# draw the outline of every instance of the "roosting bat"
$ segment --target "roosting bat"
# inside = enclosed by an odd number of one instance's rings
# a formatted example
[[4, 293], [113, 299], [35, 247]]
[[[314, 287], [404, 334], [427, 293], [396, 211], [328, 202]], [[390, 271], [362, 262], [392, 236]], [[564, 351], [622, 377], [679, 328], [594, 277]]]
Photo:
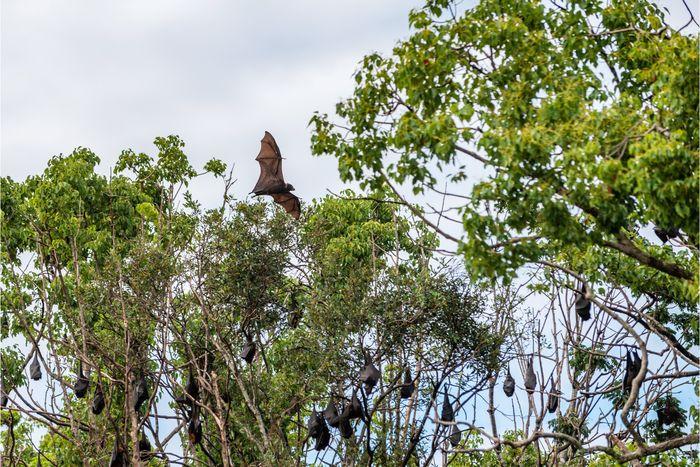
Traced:
[[125, 452], [124, 448], [120, 442], [119, 443], [118, 434], [115, 438], [115, 442], [110, 461], [110, 467], [125, 467], [128, 465], [126, 459]]
[[332, 427], [337, 428], [340, 422], [339, 413], [338, 415], [337, 409], [332, 399], [328, 403], [327, 408], [323, 411], [323, 415], [327, 423]]
[[641, 369], [641, 360], [637, 353], [636, 348], [633, 353], [628, 350], [626, 357], [626, 366], [625, 375], [623, 381], [623, 392], [628, 393], [630, 392], [632, 387], [632, 383], [639, 373]]
[[461, 431], [457, 425], [453, 425], [451, 429], [451, 433], [449, 439], [450, 443], [453, 448], [456, 448], [459, 444], [461, 440]]
[[582, 282], [580, 292], [579, 290], [580, 295], [577, 299], [575, 303], [575, 310], [578, 315], [582, 321], [587, 321], [591, 316], [590, 312], [591, 310], [591, 302], [586, 297], [586, 287]]
[[526, 389], [526, 391], [530, 394], [534, 393], [536, 387], [537, 381], [533, 366], [533, 357], [530, 357], [526, 370], [525, 375], [524, 385]]
[[187, 384], [185, 388], [185, 394], [180, 397], [175, 399], [176, 403], [187, 405], [192, 405], [193, 401], [197, 401], [199, 398], [199, 386], [196, 378], [193, 372], [192, 367], [190, 367], [188, 377]]
[[40, 364], [38, 357], [38, 349], [35, 348], [34, 357], [30, 366], [30, 375], [31, 379], [36, 381], [41, 379], [42, 375]]
[[404, 376], [403, 384], [400, 389], [400, 396], [402, 399], [406, 399], [410, 398], [415, 389], [415, 385], [412, 377], [409, 368], [406, 368]]
[[86, 395], [89, 385], [89, 381], [87, 377], [83, 373], [83, 368], [82, 359], [79, 362], [79, 367], [78, 376], [76, 381], [74, 385], [74, 393], [77, 398], [82, 398]]
[[138, 445], [140, 454], [139, 454], [141, 461], [146, 461], [150, 460], [153, 456], [152, 447], [150, 442], [142, 429]]
[[548, 413], [553, 413], [557, 410], [559, 403], [559, 399], [560, 391], [556, 387], [554, 381], [552, 381], [551, 389], [548, 398], [547, 407]]
[[259, 153], [256, 158], [260, 166], [260, 176], [255, 186], [252, 191], [256, 196], [261, 195], [268, 195], [272, 196], [274, 201], [282, 206], [286, 212], [296, 219], [300, 217], [300, 204], [299, 199], [290, 191], [294, 191], [294, 187], [284, 181], [282, 170], [282, 159], [280, 151], [275, 140], [271, 134], [266, 131], [261, 143], [261, 148]]
[[367, 394], [370, 394], [377, 383], [381, 375], [379, 370], [374, 366], [369, 355], [365, 355], [365, 365], [360, 373], [360, 379], [364, 384], [365, 390]]
[[321, 415], [314, 408], [307, 424], [309, 436], [315, 439], [320, 436], [326, 424], [324, 420]]
[[317, 451], [321, 451], [328, 447], [330, 440], [330, 432], [327, 425], [323, 424], [322, 430], [320, 434], [316, 440], [314, 449]]
[[195, 405], [190, 413], [190, 417], [188, 425], [188, 437], [191, 443], [194, 445], [200, 444], [202, 439], [203, 430], [201, 422], [199, 415], [199, 406]]
[[654, 227], [653, 231], [656, 235], [664, 244], [670, 239], [677, 238], [680, 234], [678, 229], [673, 227], [666, 229], [658, 227]]
[[5, 408], [7, 405], [9, 399], [4, 386], [4, 380], [0, 375], [0, 408]]
[[256, 345], [249, 336], [245, 336], [247, 337], [246, 343], [243, 348], [241, 354], [241, 358], [249, 364], [251, 364], [255, 356], [256, 352]]
[[441, 421], [449, 422], [454, 421], [454, 411], [452, 406], [449, 400], [449, 396], [446, 387], [444, 391], [444, 396], [442, 408], [440, 418]]
[[353, 435], [353, 430], [352, 425], [349, 419], [344, 419], [342, 420], [341, 420], [338, 427], [340, 435], [344, 438], [347, 439], [351, 438]]
[[96, 387], [91, 407], [92, 414], [98, 415], [102, 412], [105, 406], [104, 395], [100, 386]]
[[685, 416], [672, 401], [670, 395], [666, 400], [663, 406], [659, 409], [657, 409], [657, 418], [660, 425], [669, 425], [679, 423], [685, 423]]
[[364, 419], [364, 413], [362, 405], [359, 400], [357, 396], [357, 388], [352, 392], [351, 400], [345, 403], [343, 410], [339, 417], [341, 424], [346, 420], [357, 419], [357, 418]]
[[146, 378], [143, 374], [134, 384], [134, 403], [133, 407], [135, 412], [139, 412], [140, 409], [143, 403], [149, 399], [148, 386]]
[[506, 396], [510, 397], [514, 394], [515, 386], [515, 381], [511, 374], [510, 373], [509, 368], [508, 368], [506, 377], [505, 377], [503, 385], [503, 390], [506, 395]]

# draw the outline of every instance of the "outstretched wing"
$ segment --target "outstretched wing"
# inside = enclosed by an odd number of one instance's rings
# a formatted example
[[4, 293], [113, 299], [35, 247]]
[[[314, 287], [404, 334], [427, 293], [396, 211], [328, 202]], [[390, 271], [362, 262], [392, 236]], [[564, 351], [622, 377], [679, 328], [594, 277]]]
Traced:
[[284, 208], [286, 212], [296, 219], [299, 219], [301, 211], [300, 208], [300, 203], [298, 197], [293, 194], [289, 192], [284, 193], [280, 193], [271, 195], [276, 203], [280, 204]]
[[271, 134], [266, 131], [261, 143], [261, 148], [259, 153], [256, 158], [260, 166], [260, 176], [252, 192], [257, 195], [270, 194], [275, 191], [284, 190], [285, 184], [282, 172], [282, 160], [280, 151], [275, 140]]

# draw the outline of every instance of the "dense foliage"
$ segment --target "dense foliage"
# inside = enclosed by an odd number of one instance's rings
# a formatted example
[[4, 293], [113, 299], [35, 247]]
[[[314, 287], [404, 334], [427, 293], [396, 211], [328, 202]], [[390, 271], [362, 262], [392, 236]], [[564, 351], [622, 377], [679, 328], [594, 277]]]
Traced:
[[[336, 156], [341, 178], [401, 200], [441, 237], [446, 248], [464, 259], [467, 269], [485, 278], [526, 283], [540, 299], [535, 351], [540, 357], [542, 393], [566, 384], [570, 403], [545, 431], [545, 402], [528, 401], [535, 426], [523, 421], [515, 445], [550, 444], [544, 452], [557, 454], [560, 462], [601, 450], [622, 461], [697, 442], [697, 425], [687, 424], [684, 410], [671, 428], [650, 418], [661, 400], [692, 397], [693, 377], [698, 376], [698, 191], [698, 37], [668, 26], [662, 10], [649, 1], [482, 1], [466, 12], [458, 1], [432, 0], [409, 16], [414, 34], [396, 45], [391, 56], [367, 55], [357, 73], [354, 95], [336, 105], [336, 117], [318, 114], [312, 118], [314, 153]], [[641, 352], [640, 376], [624, 395], [621, 390], [626, 351], [636, 348]], [[493, 450], [505, 441], [494, 424], [487, 435]], [[593, 320], [573, 311], [593, 308]], [[698, 26], [689, 10], [686, 28]], [[443, 208], [435, 208], [437, 194]]]

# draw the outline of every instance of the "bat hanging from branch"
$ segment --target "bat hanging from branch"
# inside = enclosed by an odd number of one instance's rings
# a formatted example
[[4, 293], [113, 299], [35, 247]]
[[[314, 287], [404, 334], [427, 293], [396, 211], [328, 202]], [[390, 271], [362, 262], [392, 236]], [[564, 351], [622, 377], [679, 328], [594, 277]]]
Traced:
[[259, 153], [256, 158], [260, 166], [260, 176], [255, 186], [252, 191], [256, 196], [263, 195], [271, 195], [275, 203], [280, 204], [293, 218], [298, 219], [301, 213], [299, 198], [290, 192], [295, 190], [292, 185], [285, 182], [283, 177], [282, 168], [282, 159], [280, 151], [275, 140], [271, 134], [266, 131], [261, 143], [261, 148]]

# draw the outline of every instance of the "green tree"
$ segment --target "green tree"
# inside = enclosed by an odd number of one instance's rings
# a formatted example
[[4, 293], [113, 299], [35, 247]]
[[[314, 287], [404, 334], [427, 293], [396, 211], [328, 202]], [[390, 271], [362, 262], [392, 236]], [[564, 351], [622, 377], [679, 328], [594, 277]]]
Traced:
[[[509, 327], [492, 325], [506, 320], [511, 307], [488, 308], [495, 294], [471, 285], [462, 268], [433, 256], [437, 243], [435, 234], [410, 218], [399, 204], [329, 197], [305, 205], [303, 223], [262, 202], [238, 202], [225, 193], [221, 208], [205, 210], [186, 189], [193, 176], [220, 176], [227, 194], [232, 183], [220, 161], [209, 162], [200, 175], [189, 165], [182, 141], [173, 136], [155, 139], [156, 157], [124, 150], [110, 179], [98, 173], [98, 156], [83, 148], [51, 160], [45, 171], [22, 182], [2, 178], [3, 304], [6, 318], [2, 336], [27, 352], [2, 348], [3, 387], [10, 399], [2, 414], [10, 431], [3, 436], [3, 455], [10, 463], [34, 461], [39, 450], [44, 461], [105, 465], [120, 450], [132, 465], [161, 465], [182, 449], [184, 463], [219, 465], [328, 463], [402, 465], [429, 462], [439, 450], [450, 427], [436, 426], [432, 412], [443, 389], [449, 391], [458, 412], [487, 385], [488, 376], [499, 370], [498, 349], [509, 342]], [[312, 409], [323, 409], [331, 400], [341, 409], [357, 390], [366, 416], [352, 423], [352, 436], [344, 440], [333, 430], [332, 449], [311, 455], [305, 425]], [[359, 373], [367, 357], [382, 371], [382, 379], [371, 394], [360, 388]], [[87, 396], [79, 399], [73, 390], [81, 363], [91, 384]], [[36, 354], [43, 370], [43, 381], [30, 384], [23, 374]], [[398, 395], [406, 368], [411, 371], [416, 389], [407, 403]], [[136, 383], [145, 377], [150, 397], [135, 411]], [[248, 340], [256, 345], [257, 355], [249, 365], [240, 358], [241, 350]], [[105, 411], [94, 415], [90, 404], [99, 387], [105, 398]], [[191, 439], [188, 426], [195, 420], [202, 423], [202, 442]], [[199, 396], [190, 400], [185, 393], [190, 381], [197, 381]], [[152, 450], [142, 453], [138, 443], [145, 436]], [[38, 446], [31, 446], [38, 429], [45, 431]]]
[[[403, 202], [464, 259], [467, 269], [482, 277], [519, 281], [524, 273], [533, 279], [527, 283], [549, 303], [539, 314], [556, 345], [546, 357], [556, 362], [552, 378], [558, 382], [566, 372], [569, 348], [618, 360], [611, 372], [592, 366], [576, 369], [581, 381], [571, 381], [569, 416], [582, 421], [591, 415], [591, 395], [601, 388], [620, 389], [626, 348], [640, 347], [644, 376], [657, 375], [670, 385], [646, 384], [641, 376], [610, 418], [595, 419], [595, 427], [620, 421], [635, 443], [615, 453], [620, 460], [635, 459], [675, 445], [662, 442], [651, 448], [638, 429], [650, 408], [636, 403], [641, 387], [652, 401], [674, 388], [687, 387], [698, 368], [698, 215], [698, 37], [669, 27], [660, 8], [648, 1], [572, 1], [562, 2], [482, 0], [471, 10], [449, 0], [430, 0], [410, 14], [411, 36], [397, 44], [390, 55], [368, 54], [355, 74], [356, 87], [351, 97], [337, 104], [335, 117], [317, 113], [311, 120], [313, 153], [337, 157], [340, 177]], [[585, 324], [570, 312], [582, 284], [596, 311], [593, 322]], [[581, 440], [559, 437], [574, 448], [613, 450], [587, 442], [606, 432], [595, 430]], [[438, 212], [419, 196], [441, 194], [444, 206], [459, 214], [457, 219], [445, 209]], [[683, 431], [670, 437], [680, 446], [698, 442], [698, 436]], [[670, 352], [676, 365], [656, 360], [646, 350], [653, 347], [656, 352]], [[547, 436], [539, 423], [534, 424], [532, 441]], [[441, 225], [435, 217], [453, 219], [452, 227]], [[544, 346], [547, 339], [540, 335], [534, 338]]]

